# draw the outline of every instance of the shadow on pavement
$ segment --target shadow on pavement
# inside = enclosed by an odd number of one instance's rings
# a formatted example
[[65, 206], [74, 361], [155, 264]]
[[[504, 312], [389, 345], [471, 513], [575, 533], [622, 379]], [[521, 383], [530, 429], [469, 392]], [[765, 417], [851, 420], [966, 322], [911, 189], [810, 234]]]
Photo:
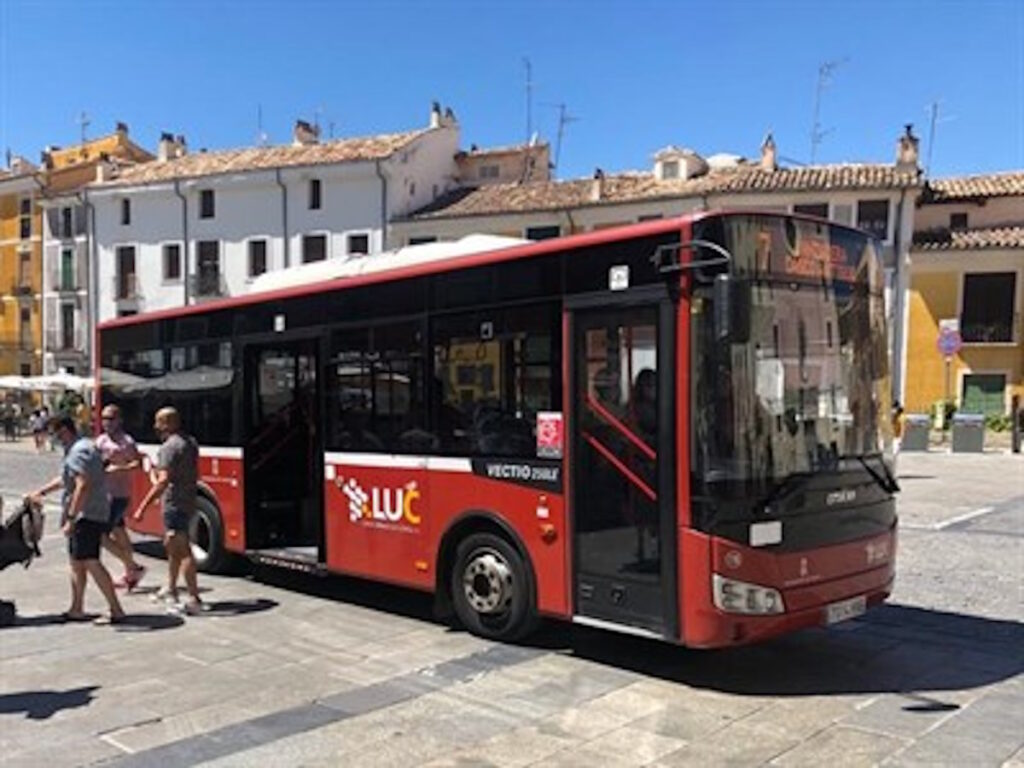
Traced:
[[91, 703], [98, 686], [88, 686], [62, 691], [31, 691], [16, 693], [0, 694], [0, 714], [13, 714], [24, 713], [27, 719], [36, 720], [46, 720], [59, 711], [87, 706]]
[[207, 606], [202, 615], [214, 617], [223, 616], [238, 616], [266, 611], [278, 607], [278, 601], [263, 598], [256, 599], [211, 601], [207, 602]]
[[[901, 693], [913, 697], [913, 691], [954, 691], [993, 684], [1024, 673], [1024, 623], [889, 604], [870, 611], [863, 619], [831, 629], [810, 629], [766, 643], [716, 651], [699, 651], [575, 626], [550, 628], [539, 640], [546, 645], [556, 638], [543, 636], [550, 632], [567, 634], [566, 649], [581, 657], [694, 687], [741, 695], [788, 696], [870, 693]], [[940, 711], [954, 706], [920, 695], [910, 707], [911, 711]]]
[[155, 614], [129, 613], [122, 622], [115, 626], [116, 631], [120, 633], [130, 633], [147, 632], [171, 629], [184, 625], [184, 619], [179, 616], [167, 614]]

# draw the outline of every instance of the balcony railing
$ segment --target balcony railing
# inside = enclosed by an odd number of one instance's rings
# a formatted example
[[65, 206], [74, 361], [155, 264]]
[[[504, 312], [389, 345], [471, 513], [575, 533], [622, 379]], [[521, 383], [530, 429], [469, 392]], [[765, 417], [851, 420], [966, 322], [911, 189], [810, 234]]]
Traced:
[[226, 282], [222, 274], [218, 273], [207, 272], [191, 275], [189, 284], [192, 295], [197, 299], [214, 298], [228, 295], [227, 290]]
[[128, 274], [126, 275], [117, 275], [113, 278], [112, 287], [113, 296], [116, 301], [139, 301], [141, 298], [141, 291], [138, 276], [134, 274]]
[[18, 332], [0, 334], [0, 348], [11, 350], [11, 349], [26, 352], [30, 352], [36, 349], [38, 345], [30, 333]]
[[69, 329], [62, 329], [52, 328], [46, 329], [45, 335], [46, 349], [53, 352], [81, 351], [85, 351], [85, 336], [84, 329], [80, 327], [76, 327]]
[[[52, 292], [76, 292], [87, 288], [87, 267], [86, 250], [84, 244], [48, 247], [45, 254], [46, 274], [45, 290]], [[65, 251], [71, 251], [71, 259], [65, 258]]]

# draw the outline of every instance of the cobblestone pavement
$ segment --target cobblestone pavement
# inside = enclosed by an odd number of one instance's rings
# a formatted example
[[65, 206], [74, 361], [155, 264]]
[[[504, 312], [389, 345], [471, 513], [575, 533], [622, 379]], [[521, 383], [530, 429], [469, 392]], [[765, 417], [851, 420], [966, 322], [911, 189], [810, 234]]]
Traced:
[[[526, 646], [492, 644], [433, 621], [428, 596], [352, 580], [260, 571], [253, 575], [202, 579], [214, 611], [196, 619], [162, 615], [144, 592], [125, 598], [134, 622], [115, 628], [60, 624], [55, 617], [65, 606], [67, 586], [61, 536], [48, 533], [45, 556], [27, 569], [14, 566], [0, 574], [0, 596], [18, 601], [21, 623], [0, 631], [0, 766], [253, 766], [431, 766], [934, 765], [1024, 765], [1024, 457], [1007, 455], [904, 455], [900, 460], [902, 525], [897, 588], [889, 604], [830, 630], [810, 630], [765, 645], [707, 653], [566, 625], [549, 625]], [[56, 458], [0, 444], [0, 492], [11, 501], [55, 472]], [[162, 562], [146, 557], [154, 585]], [[89, 608], [101, 607], [91, 586]]]

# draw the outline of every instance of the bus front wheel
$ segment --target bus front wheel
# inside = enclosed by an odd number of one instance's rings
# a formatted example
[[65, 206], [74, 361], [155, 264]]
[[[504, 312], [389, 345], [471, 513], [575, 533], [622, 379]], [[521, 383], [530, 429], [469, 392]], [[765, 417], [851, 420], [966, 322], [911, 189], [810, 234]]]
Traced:
[[196, 512], [190, 525], [189, 535], [192, 553], [197, 569], [205, 573], [218, 573], [224, 571], [227, 565], [227, 554], [224, 548], [223, 527], [219, 511], [214, 503], [201, 494], [197, 500]]
[[451, 574], [451, 595], [456, 614], [464, 626], [472, 633], [492, 640], [513, 641], [522, 637], [532, 629], [535, 619], [530, 575], [524, 559], [508, 541], [492, 533], [480, 532], [467, 536], [457, 547], [455, 561]]

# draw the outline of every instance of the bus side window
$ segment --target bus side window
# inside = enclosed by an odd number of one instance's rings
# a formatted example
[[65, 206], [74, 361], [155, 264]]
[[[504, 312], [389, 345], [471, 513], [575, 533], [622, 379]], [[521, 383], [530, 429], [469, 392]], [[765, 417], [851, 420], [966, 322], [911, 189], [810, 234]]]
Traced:
[[436, 318], [433, 330], [433, 378], [431, 384], [431, 413], [442, 451], [448, 455], [531, 457], [536, 455], [535, 425], [537, 412], [560, 409], [560, 368], [558, 361], [561, 325], [556, 304], [501, 309]]

